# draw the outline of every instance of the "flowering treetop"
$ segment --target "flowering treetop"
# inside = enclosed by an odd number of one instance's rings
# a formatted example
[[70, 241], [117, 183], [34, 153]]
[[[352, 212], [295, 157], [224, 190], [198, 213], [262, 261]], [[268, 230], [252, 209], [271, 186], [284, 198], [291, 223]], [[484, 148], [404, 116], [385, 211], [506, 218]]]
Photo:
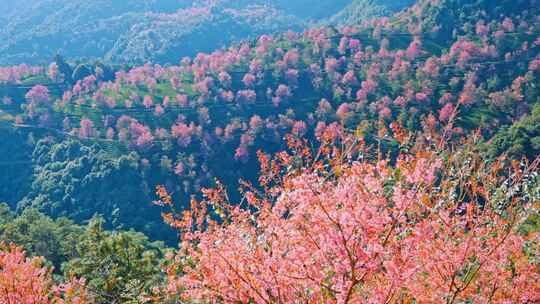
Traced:
[[[467, 145], [448, 154], [435, 148], [422, 147], [400, 156], [394, 164], [387, 160], [370, 161], [360, 158], [365, 149], [358, 134], [353, 137], [324, 137], [322, 148], [315, 154], [300, 140], [289, 137], [292, 153], [279, 153], [274, 160], [259, 152], [262, 171], [259, 188], [244, 183], [244, 198], [240, 204], [229, 202], [223, 186], [204, 191], [207, 199], [200, 202], [192, 201], [191, 210], [163, 215], [166, 221], [182, 231], [181, 250], [169, 270], [168, 294], [179, 294], [187, 300], [233, 303], [404, 303], [413, 301], [420, 303], [500, 302], [527, 303], [540, 301], [540, 289], [536, 283], [540, 277], [537, 266], [526, 249], [538, 245], [538, 233], [521, 234], [515, 228], [533, 212], [538, 212], [532, 204], [537, 198], [517, 195], [532, 185], [527, 177], [537, 169], [537, 163], [522, 166], [514, 164], [509, 175], [500, 161], [488, 166]], [[173, 207], [174, 203], [164, 188], [159, 187], [160, 204]], [[394, 126], [393, 135], [405, 145], [411, 136]], [[337, 148], [335, 140], [343, 143], [346, 148]]]

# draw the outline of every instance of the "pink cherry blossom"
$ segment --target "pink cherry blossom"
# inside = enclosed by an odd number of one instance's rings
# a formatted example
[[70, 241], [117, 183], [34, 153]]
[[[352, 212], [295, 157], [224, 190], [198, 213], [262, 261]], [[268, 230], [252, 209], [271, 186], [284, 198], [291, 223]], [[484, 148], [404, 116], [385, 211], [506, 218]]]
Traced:
[[159, 104], [155, 106], [154, 113], [155, 116], [159, 116], [163, 115], [165, 111], [164, 112], [164, 108], [160, 105]]
[[176, 96], [176, 100], [181, 107], [187, 107], [189, 104], [188, 96], [184, 94], [180, 94]]
[[303, 121], [296, 121], [293, 126], [292, 129], [292, 133], [297, 136], [299, 137], [303, 137], [306, 134], [307, 130], [307, 126], [305, 122]]
[[350, 105], [347, 103], [342, 103], [338, 108], [336, 112], [336, 115], [341, 119], [345, 119], [350, 111]]
[[42, 85], [37, 85], [33, 87], [32, 87], [30, 91], [29, 90], [25, 97], [28, 101], [37, 105], [49, 103], [49, 92], [48, 88]]
[[234, 157], [237, 161], [239, 161], [243, 163], [246, 163], [249, 159], [249, 152], [246, 146], [242, 145], [236, 149]]
[[355, 71], [348, 71], [348, 72], [344, 74], [342, 79], [342, 83], [347, 86], [354, 86], [358, 85], [358, 81], [354, 72]]
[[236, 100], [241, 103], [253, 103], [256, 101], [257, 97], [257, 95], [255, 91], [253, 90], [241, 90], [237, 92]]
[[153, 100], [151, 96], [147, 95], [146, 95], [143, 100], [143, 104], [145, 108], [149, 108], [152, 107], [153, 103]]
[[171, 133], [173, 137], [177, 138], [178, 144], [182, 147], [186, 147], [191, 144], [192, 140], [192, 136], [194, 135], [195, 131], [195, 127], [193, 124], [189, 125], [189, 126], [183, 123], [179, 123], [175, 125], [171, 128]]
[[411, 60], [415, 60], [421, 53], [421, 43], [419, 39], [417, 38], [415, 38], [410, 44], [406, 51], [406, 56]]
[[276, 90], [276, 96], [282, 98], [282, 99], [286, 99], [292, 96], [292, 94], [289, 87], [287, 85], [281, 84], [280, 84]]
[[255, 115], [250, 118], [250, 122], [249, 123], [250, 129], [257, 131], [258, 130], [262, 127], [263, 121], [261, 117], [257, 115]]
[[[482, 187], [467, 189], [476, 195], [492, 197], [503, 183], [525, 183], [519, 177], [499, 180], [493, 177], [499, 171], [461, 150], [449, 160], [430, 150], [399, 157], [394, 165], [386, 160], [372, 161], [363, 160], [338, 162], [335, 148], [319, 150], [327, 159], [303, 167], [299, 154], [280, 153], [273, 159], [261, 152], [257, 154], [261, 168], [260, 189], [245, 192], [241, 204], [229, 201], [224, 185], [202, 191], [207, 199], [201, 202], [193, 200], [191, 209], [180, 214], [164, 214], [165, 221], [180, 230], [182, 238], [181, 249], [167, 268], [169, 293], [179, 295], [183, 300], [240, 303], [391, 303], [393, 298], [428, 303], [458, 303], [472, 301], [485, 303], [496, 300], [502, 303], [533, 303], [540, 300], [539, 276], [537, 268], [524, 249], [528, 241], [538, 237], [537, 231], [528, 236], [519, 232], [516, 225], [488, 203], [481, 207], [476, 204], [482, 199], [471, 196], [469, 204], [464, 204], [458, 195], [471, 179], [481, 182]], [[157, 190], [162, 206], [175, 206], [171, 197], [162, 186]], [[247, 146], [240, 145], [235, 152], [235, 159], [246, 162]], [[518, 208], [507, 207], [510, 217], [526, 218]], [[215, 213], [209, 212], [209, 206], [218, 206]], [[517, 199], [528, 207], [533, 202]], [[440, 185], [456, 185], [442, 190]], [[317, 129], [324, 129], [324, 124], [320, 123]], [[285, 174], [277, 177], [281, 169]]]
[[86, 138], [94, 137], [95, 135], [94, 123], [89, 119], [88, 118], [84, 118], [80, 120], [79, 138], [87, 139]]
[[454, 113], [455, 109], [453, 104], [452, 103], [448, 103], [440, 110], [439, 115], [439, 120], [445, 122], [449, 121], [452, 116]]
[[254, 86], [256, 79], [256, 78], [253, 74], [249, 73], [245, 74], [242, 81], [243, 81], [244, 85], [248, 88], [252, 88]]

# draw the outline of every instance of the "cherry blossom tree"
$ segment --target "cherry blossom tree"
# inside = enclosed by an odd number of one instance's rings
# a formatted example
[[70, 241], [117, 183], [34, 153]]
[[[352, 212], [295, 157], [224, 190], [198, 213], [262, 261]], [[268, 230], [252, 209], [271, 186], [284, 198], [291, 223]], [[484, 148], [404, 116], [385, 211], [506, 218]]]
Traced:
[[150, 128], [135, 120], [133, 120], [129, 126], [129, 133], [131, 137], [131, 144], [135, 147], [139, 149], [148, 149], [153, 145], [154, 137], [151, 132]]
[[25, 97], [28, 101], [37, 105], [48, 103], [50, 99], [49, 98], [49, 91], [47, 87], [42, 85], [36, 85], [31, 88], [31, 90], [26, 93]]
[[406, 56], [411, 60], [415, 60], [421, 53], [421, 41], [417, 38], [415, 38], [411, 43], [407, 49], [406, 52]]
[[242, 81], [247, 88], [253, 88], [254, 84], [255, 84], [256, 78], [253, 74], [249, 73], [245, 74]]
[[358, 84], [358, 81], [354, 72], [355, 71], [347, 71], [349, 72], [345, 73], [342, 79], [342, 83], [345, 85], [350, 86], [354, 86]]
[[25, 78], [38, 75], [42, 73], [43, 69], [40, 67], [33, 66], [29, 66], [26, 64], [19, 64], [21, 65], [6, 67], [0, 67], [0, 83], [16, 84], [21, 82]]
[[279, 97], [286, 100], [287, 99], [292, 96], [291, 90], [290, 89], [287, 85], [281, 84], [280, 84], [276, 90], [276, 97]]
[[231, 86], [232, 82], [232, 78], [229, 73], [223, 71], [219, 73], [218, 78], [223, 87], [227, 88]]
[[93, 121], [87, 118], [83, 118], [80, 122], [80, 126], [78, 136], [79, 134], [79, 138], [83, 139], [87, 139], [95, 136], [96, 132]]
[[51, 304], [80, 304], [89, 303], [89, 297], [84, 287], [84, 280], [71, 280], [65, 284], [61, 285], [54, 285], [50, 270], [44, 267], [42, 258], [28, 258], [22, 249], [12, 244], [10, 245], [2, 244], [0, 247], [0, 303]]
[[50, 64], [47, 73], [48, 77], [54, 82], [59, 82], [63, 81], [62, 76], [62, 74], [60, 73], [58, 65], [54, 62]]
[[256, 101], [257, 95], [255, 91], [253, 90], [241, 90], [237, 92], [236, 100], [240, 103], [253, 103]]
[[160, 117], [158, 116], [162, 116], [165, 112], [164, 108], [162, 107], [164, 106], [162, 106], [158, 104], [157, 106], [156, 104], [154, 111], [154, 115]]
[[298, 121], [296, 122], [295, 122], [292, 128], [292, 134], [293, 134], [299, 137], [303, 137], [306, 134], [307, 130], [307, 124], [303, 121]]
[[29, 117], [33, 118], [37, 116], [47, 110], [50, 105], [49, 91], [47, 87], [42, 85], [34, 85], [31, 90], [26, 93], [25, 97], [28, 102], [26, 106], [26, 110]]
[[240, 145], [235, 151], [235, 153], [234, 158], [238, 161], [245, 163], [249, 160], [249, 153], [248, 148], [244, 145]]
[[189, 126], [183, 123], [178, 123], [172, 127], [171, 134], [178, 140], [178, 144], [182, 147], [187, 147], [191, 142], [195, 131], [195, 127], [193, 124], [189, 125]]
[[33, 259], [27, 258], [21, 248], [11, 245], [2, 245], [0, 253], [0, 300], [4, 303], [49, 303], [49, 288], [51, 283], [48, 270], [42, 267], [42, 260], [38, 258]]
[[153, 100], [151, 96], [147, 95], [146, 95], [143, 100], [143, 104], [145, 108], [149, 108], [152, 107], [153, 103]]
[[187, 107], [189, 104], [189, 99], [187, 95], [185, 94], [179, 94], [176, 96], [176, 100], [180, 106], [185, 107]]
[[250, 120], [249, 125], [251, 130], [256, 131], [260, 130], [263, 124], [263, 122], [262, 118], [258, 115], [255, 115], [250, 118]]
[[439, 113], [439, 120], [445, 122], [449, 121], [454, 114], [455, 112], [455, 108], [453, 104], [452, 103], [448, 103], [443, 106]]
[[347, 103], [342, 103], [338, 108], [336, 112], [336, 114], [341, 120], [346, 119], [347, 116], [350, 111], [350, 105]]
[[[205, 200], [198, 202], [193, 200], [189, 212], [164, 214], [165, 221], [182, 232], [181, 248], [167, 272], [169, 276], [167, 291], [185, 300], [236, 303], [459, 303], [470, 302], [531, 303], [540, 301], [539, 275], [537, 266], [525, 249], [531, 241], [539, 237], [538, 232], [520, 233], [517, 226], [534, 210], [534, 198], [506, 194], [509, 188], [526, 189], [529, 184], [526, 177], [537, 169], [533, 166], [514, 165], [514, 175], [502, 174], [506, 169], [502, 163], [488, 165], [467, 146], [447, 153], [424, 146], [415, 155], [405, 154], [397, 158], [397, 162], [357, 160], [354, 156], [362, 147], [357, 145], [357, 136], [343, 139], [350, 144], [341, 150], [329, 143], [313, 153], [300, 140], [288, 139], [293, 153], [278, 153], [274, 160], [262, 153], [258, 154], [261, 166], [260, 188], [243, 183], [245, 208], [228, 200], [223, 185], [218, 183], [217, 188], [204, 190]], [[175, 206], [165, 188], [158, 187], [159, 205]], [[396, 126], [394, 131], [399, 142], [406, 143], [408, 136]]]

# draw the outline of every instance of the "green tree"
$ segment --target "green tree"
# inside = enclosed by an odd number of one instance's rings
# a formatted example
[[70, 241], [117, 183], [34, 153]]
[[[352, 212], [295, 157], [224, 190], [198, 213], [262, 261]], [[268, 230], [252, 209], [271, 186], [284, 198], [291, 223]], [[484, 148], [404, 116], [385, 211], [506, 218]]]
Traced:
[[26, 209], [20, 216], [16, 217], [6, 204], [0, 204], [0, 241], [12, 242], [24, 248], [31, 256], [43, 256], [58, 272], [61, 268], [61, 264], [74, 257], [76, 253], [74, 249], [81, 235], [84, 231], [83, 227], [77, 225], [68, 219], [62, 218], [54, 220], [32, 208]]
[[31, 157], [32, 149], [31, 145], [27, 142], [28, 136], [22, 132], [8, 128], [3, 128], [0, 121], [0, 202], [5, 202], [12, 208], [16, 207], [17, 202], [23, 198], [29, 190], [32, 178], [32, 166]]
[[0, 203], [0, 227], [2, 227], [6, 224], [10, 222], [15, 216], [15, 214], [14, 214], [6, 203]]
[[488, 142], [484, 144], [484, 148], [491, 157], [498, 156], [505, 153], [510, 157], [514, 159], [518, 159], [522, 157], [526, 157], [530, 159], [534, 159], [540, 155], [540, 104], [535, 104], [530, 115], [525, 116], [520, 120], [509, 127], [504, 127]]
[[103, 229], [104, 221], [102, 217], [95, 217], [90, 222], [83, 236], [76, 247], [78, 257], [65, 264], [63, 269], [66, 277], [72, 276], [83, 277], [87, 280], [88, 288], [96, 296], [96, 303], [138, 303], [142, 297], [151, 293], [153, 287], [160, 286], [163, 282], [164, 277], [161, 271], [160, 265], [166, 250], [161, 242], [152, 243], [142, 234], [131, 231], [127, 232], [111, 232]]
[[72, 79], [74, 83], [85, 78], [85, 77], [89, 76], [93, 74], [92, 68], [88, 65], [86, 64], [81, 64], [77, 66], [73, 72], [72, 77]]
[[72, 77], [73, 71], [72, 67], [68, 64], [60, 54], [56, 54], [54, 58], [54, 62], [56, 63], [61, 74], [63, 74], [64, 78], [64, 79], [67, 83], [71, 84], [73, 83], [73, 79]]
[[127, 155], [117, 156], [114, 151], [106, 150], [97, 145], [88, 146], [79, 141], [69, 140], [58, 142], [49, 138], [41, 140], [37, 143], [33, 153], [34, 173], [31, 188], [24, 199], [19, 202], [18, 207], [22, 209], [33, 206], [53, 218], [66, 217], [78, 223], [90, 220], [96, 213], [104, 215], [107, 228], [124, 229], [136, 229], [154, 239], [158, 237], [161, 239], [174, 240], [174, 234], [169, 227], [162, 223], [159, 209], [151, 204], [151, 193], [144, 189], [151, 189], [140, 170], [140, 158], [137, 153], [133, 152]]

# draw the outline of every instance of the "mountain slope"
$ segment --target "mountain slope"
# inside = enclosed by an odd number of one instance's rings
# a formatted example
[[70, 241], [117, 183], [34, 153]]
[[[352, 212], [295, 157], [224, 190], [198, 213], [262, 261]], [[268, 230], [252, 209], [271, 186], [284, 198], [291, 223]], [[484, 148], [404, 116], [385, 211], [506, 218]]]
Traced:
[[357, 23], [363, 20], [368, 20], [374, 17], [389, 16], [405, 8], [414, 4], [415, 0], [383, 0], [379, 1], [369, 0], [354, 0], [347, 4], [343, 9], [328, 17], [322, 21], [323, 24], [343, 26]]
[[[174, 63], [184, 56], [192, 56], [201, 51], [208, 52], [244, 39], [270, 33], [304, 29], [313, 21], [319, 21], [337, 13], [352, 0], [307, 0], [295, 1], [273, 0], [243, 0], [239, 1], [223, 0], [216, 1], [204, 0], [138, 0], [134, 1], [110, 0], [87, 1], [81, 0], [26, 0], [21, 2], [10, 2], [5, 10], [0, 13], [0, 39], [5, 42], [0, 46], [0, 64], [36, 63], [48, 61], [58, 52], [72, 59], [104, 58], [109, 61], [121, 63], [143, 63], [147, 62]], [[382, 6], [369, 3], [362, 17], [367, 17], [376, 11], [368, 9], [373, 5], [377, 8], [377, 15], [388, 13], [392, 10], [380, 10]], [[356, 16], [351, 16], [348, 20], [353, 20]]]
[[177, 62], [181, 56], [192, 56], [199, 52], [209, 52], [245, 38], [289, 29], [300, 30], [303, 26], [303, 22], [294, 16], [286, 15], [281, 11], [271, 7], [255, 5], [237, 9], [232, 8], [189, 10], [182, 10], [172, 14], [166, 14], [148, 13], [117, 39], [114, 45], [105, 55], [105, 59], [114, 62], [145, 62], [149, 60], [153, 62]]

